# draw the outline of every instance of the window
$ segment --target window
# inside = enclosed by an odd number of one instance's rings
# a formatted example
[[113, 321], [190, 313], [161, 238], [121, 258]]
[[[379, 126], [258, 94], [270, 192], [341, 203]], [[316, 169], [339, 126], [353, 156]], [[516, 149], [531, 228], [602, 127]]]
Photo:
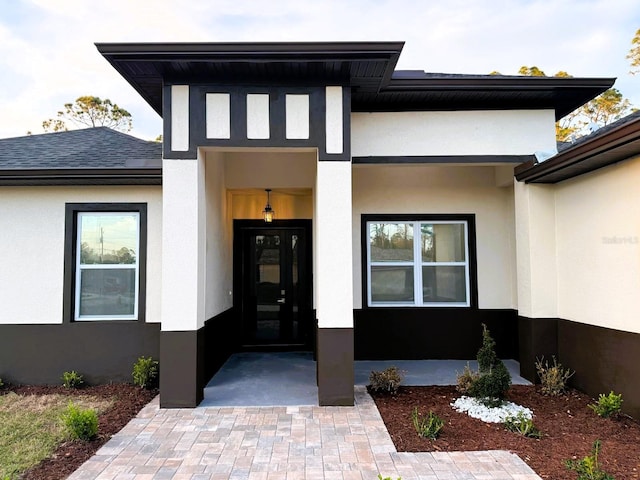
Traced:
[[141, 307], [144, 299], [144, 272], [146, 244], [146, 206], [141, 204], [67, 204], [67, 235], [65, 265], [65, 317], [72, 321], [101, 320], [136, 320], [142, 317]]
[[468, 307], [472, 305], [472, 282], [470, 252], [470, 227], [473, 223], [473, 216], [404, 216], [363, 216], [364, 236], [366, 243], [366, 306], [411, 306]]

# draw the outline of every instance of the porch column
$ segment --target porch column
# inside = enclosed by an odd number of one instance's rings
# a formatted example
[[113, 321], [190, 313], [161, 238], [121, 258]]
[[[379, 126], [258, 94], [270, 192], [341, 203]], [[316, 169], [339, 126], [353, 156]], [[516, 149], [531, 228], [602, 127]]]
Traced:
[[352, 238], [352, 200], [351, 163], [343, 161], [318, 161], [315, 198], [315, 303], [318, 322], [317, 342], [319, 405], [354, 405], [354, 372], [353, 368], [354, 352], [353, 327]]
[[517, 288], [518, 298], [520, 370], [521, 375], [531, 381], [536, 381], [535, 360], [543, 356], [548, 359], [557, 354], [558, 290], [557, 272], [555, 212], [555, 198], [552, 186], [527, 184], [515, 181], [514, 193], [515, 197], [517, 272]]
[[191, 159], [163, 160], [163, 204], [161, 337], [160, 346], [160, 407], [167, 408], [196, 407], [203, 397], [203, 386], [201, 371], [203, 367], [203, 350], [201, 336], [205, 313], [206, 214], [204, 164], [203, 158]]

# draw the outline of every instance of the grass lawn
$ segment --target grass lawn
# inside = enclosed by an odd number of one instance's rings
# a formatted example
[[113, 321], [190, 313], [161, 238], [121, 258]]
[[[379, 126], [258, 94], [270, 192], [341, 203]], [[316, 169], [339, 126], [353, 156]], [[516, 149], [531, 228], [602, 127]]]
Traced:
[[54, 452], [57, 446], [69, 438], [61, 418], [70, 401], [84, 408], [93, 408], [99, 413], [107, 409], [113, 402], [89, 396], [68, 396], [59, 394], [41, 395], [20, 395], [10, 392], [5, 395], [0, 396], [0, 479], [4, 480], [16, 477], [29, 468], [35, 466]]

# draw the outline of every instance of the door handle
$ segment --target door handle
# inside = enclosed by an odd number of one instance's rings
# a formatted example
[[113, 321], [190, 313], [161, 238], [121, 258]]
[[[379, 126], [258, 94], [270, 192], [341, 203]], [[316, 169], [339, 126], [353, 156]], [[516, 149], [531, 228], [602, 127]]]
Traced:
[[278, 300], [277, 298], [277, 303], [282, 304], [286, 303], [285, 302], [285, 298], [279, 298]]

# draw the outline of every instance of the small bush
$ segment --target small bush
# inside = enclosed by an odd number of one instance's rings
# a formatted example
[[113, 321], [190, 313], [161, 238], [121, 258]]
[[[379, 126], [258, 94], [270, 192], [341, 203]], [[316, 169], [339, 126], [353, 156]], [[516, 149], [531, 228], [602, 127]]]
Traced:
[[94, 409], [82, 409], [71, 403], [70, 403], [67, 410], [63, 416], [63, 420], [72, 438], [84, 440], [90, 440], [97, 435], [98, 427], [98, 416]]
[[493, 366], [499, 361], [495, 352], [495, 342], [491, 336], [490, 332], [485, 324], [482, 324], [483, 329], [482, 338], [482, 345], [477, 353], [477, 357], [479, 369], [479, 373], [482, 374], [489, 373]]
[[566, 468], [577, 473], [578, 475], [578, 480], [615, 480], [615, 478], [607, 473], [601, 470], [598, 463], [598, 456], [600, 448], [600, 441], [596, 440], [593, 445], [592, 451], [591, 455], [579, 460], [567, 460], [565, 463]]
[[612, 416], [616, 416], [620, 413], [623, 400], [621, 394], [615, 394], [612, 390], [608, 395], [600, 394], [598, 400], [595, 404], [590, 404], [589, 406], [598, 416], [606, 418]]
[[[378, 479], [381, 480], [392, 480], [392, 478], [390, 477], [385, 477], [383, 478], [381, 474], [378, 474]], [[398, 477], [397, 480], [402, 480], [401, 477]]]
[[479, 373], [472, 371], [468, 362], [463, 371], [460, 375], [457, 375], [457, 382], [456, 387], [457, 391], [465, 395], [469, 394], [474, 383], [479, 377]]
[[153, 388], [156, 384], [158, 373], [158, 362], [152, 359], [152, 357], [139, 357], [137, 361], [134, 363], [132, 375], [134, 384], [143, 388]]
[[62, 376], [62, 385], [67, 388], [78, 388], [84, 383], [81, 375], [74, 371], [64, 372]]
[[370, 386], [371, 391], [394, 394], [397, 393], [399, 387], [405, 375], [395, 366], [392, 366], [382, 371], [372, 371], [369, 377]]
[[505, 396], [511, 384], [511, 376], [508, 370], [502, 361], [497, 360], [497, 362], [487, 373], [481, 374], [477, 380], [472, 385], [469, 394], [478, 399], [487, 406], [494, 407], [502, 405]]
[[522, 411], [515, 416], [508, 416], [504, 422], [504, 426], [507, 430], [524, 436], [530, 438], [541, 438], [541, 431], [534, 425], [533, 420], [525, 416]]
[[431, 410], [427, 416], [422, 416], [418, 411], [417, 406], [412, 413], [412, 419], [414, 427], [419, 436], [424, 438], [428, 438], [432, 440], [436, 440], [445, 422]]
[[548, 360], [543, 363], [544, 357], [541, 359], [536, 359], [535, 366], [536, 370], [541, 382], [541, 392], [546, 395], [556, 396], [562, 394], [566, 389], [566, 384], [569, 378], [575, 374], [575, 370], [573, 373], [570, 369], [566, 369], [560, 364], [559, 364], [554, 355], [553, 360], [553, 365], [549, 365]]

